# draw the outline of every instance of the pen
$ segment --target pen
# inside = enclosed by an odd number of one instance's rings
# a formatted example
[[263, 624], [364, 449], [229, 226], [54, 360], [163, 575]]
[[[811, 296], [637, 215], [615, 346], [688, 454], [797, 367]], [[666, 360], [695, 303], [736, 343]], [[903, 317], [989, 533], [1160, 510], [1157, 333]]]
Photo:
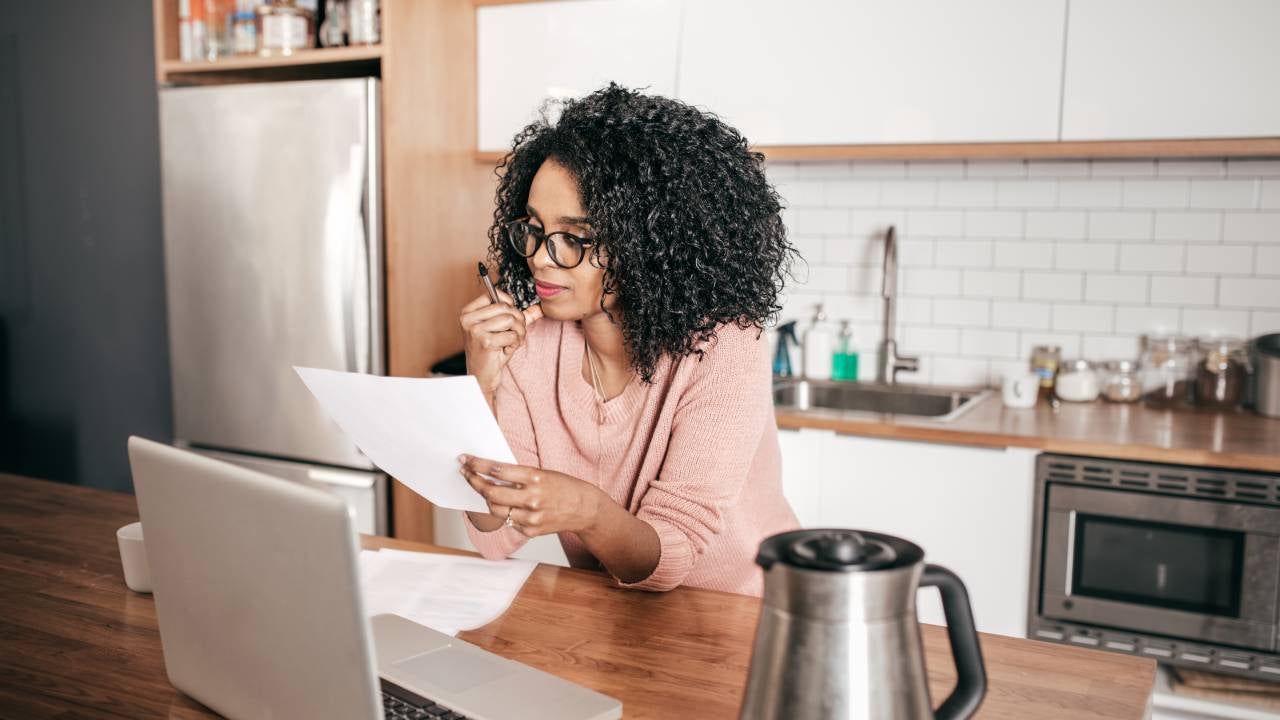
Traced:
[[479, 276], [488, 294], [492, 304], [496, 304], [500, 302], [498, 295], [494, 286], [489, 278], [487, 269], [483, 262], [478, 262]]

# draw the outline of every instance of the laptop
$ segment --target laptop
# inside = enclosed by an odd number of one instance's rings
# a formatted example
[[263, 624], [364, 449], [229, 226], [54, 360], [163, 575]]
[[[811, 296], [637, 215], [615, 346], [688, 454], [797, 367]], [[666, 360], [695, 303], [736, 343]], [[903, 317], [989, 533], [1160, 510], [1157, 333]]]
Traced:
[[365, 618], [358, 576], [358, 538], [349, 506], [332, 494], [137, 437], [129, 438], [128, 449], [145, 542], [167, 674], [174, 687], [232, 720], [267, 718], [331, 718], [349, 720], [412, 718], [491, 720], [608, 720], [622, 716], [619, 701], [392, 614]]

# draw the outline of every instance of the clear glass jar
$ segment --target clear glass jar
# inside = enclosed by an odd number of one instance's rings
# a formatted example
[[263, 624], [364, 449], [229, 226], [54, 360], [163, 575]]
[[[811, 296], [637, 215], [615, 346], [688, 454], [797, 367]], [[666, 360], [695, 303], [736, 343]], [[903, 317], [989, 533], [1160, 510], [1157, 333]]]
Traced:
[[1138, 401], [1142, 394], [1142, 380], [1140, 374], [1140, 365], [1137, 361], [1126, 360], [1107, 361], [1100, 365], [1102, 392], [1103, 397], [1108, 401], [1125, 403]]
[[1200, 342], [1201, 356], [1196, 364], [1195, 393], [1196, 404], [1205, 407], [1228, 409], [1240, 406], [1243, 402], [1249, 369], [1249, 360], [1244, 341], [1236, 338], [1218, 338]]
[[1043, 345], [1033, 347], [1030, 365], [1031, 372], [1037, 375], [1040, 379], [1039, 395], [1041, 399], [1046, 399], [1053, 393], [1054, 383], [1061, 361], [1061, 348], [1057, 346]]
[[1054, 382], [1054, 393], [1058, 399], [1069, 402], [1088, 402], [1096, 400], [1100, 391], [1099, 379], [1093, 364], [1086, 360], [1078, 359], [1063, 363]]
[[314, 23], [314, 14], [305, 8], [299, 7], [295, 0], [270, 0], [256, 9], [257, 33], [260, 55], [267, 56], [289, 55], [297, 51], [314, 47], [315, 36]]
[[1189, 404], [1192, 399], [1195, 372], [1196, 346], [1194, 339], [1178, 336], [1142, 336], [1142, 370], [1143, 399], [1145, 403], [1154, 407], [1165, 408]]

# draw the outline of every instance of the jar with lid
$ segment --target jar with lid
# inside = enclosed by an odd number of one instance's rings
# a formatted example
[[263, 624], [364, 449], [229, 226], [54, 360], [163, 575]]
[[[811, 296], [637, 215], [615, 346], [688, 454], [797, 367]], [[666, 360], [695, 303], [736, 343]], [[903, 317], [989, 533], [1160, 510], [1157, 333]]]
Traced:
[[1100, 364], [1101, 378], [1101, 391], [1104, 398], [1109, 401], [1116, 402], [1133, 402], [1138, 400], [1142, 393], [1142, 384], [1140, 374], [1140, 363], [1130, 360], [1112, 360]]
[[1058, 399], [1070, 402], [1089, 402], [1097, 399], [1100, 391], [1100, 384], [1094, 365], [1090, 362], [1081, 358], [1063, 363], [1055, 379], [1054, 392]]
[[1165, 408], [1190, 404], [1195, 372], [1196, 344], [1193, 339], [1180, 336], [1142, 336], [1143, 396], [1144, 402], [1152, 407]]
[[1046, 399], [1052, 395], [1056, 376], [1061, 362], [1061, 347], [1051, 345], [1041, 345], [1033, 348], [1030, 364], [1030, 370], [1040, 378], [1040, 384], [1039, 395], [1041, 399]]
[[267, 56], [289, 55], [300, 50], [314, 47], [315, 34], [314, 25], [314, 13], [294, 0], [269, 0], [256, 8], [257, 33], [260, 55]]
[[1195, 399], [1197, 404], [1202, 406], [1223, 409], [1238, 407], [1242, 403], [1249, 370], [1249, 361], [1244, 342], [1236, 338], [1218, 338], [1201, 342], [1202, 356], [1196, 364], [1195, 389]]

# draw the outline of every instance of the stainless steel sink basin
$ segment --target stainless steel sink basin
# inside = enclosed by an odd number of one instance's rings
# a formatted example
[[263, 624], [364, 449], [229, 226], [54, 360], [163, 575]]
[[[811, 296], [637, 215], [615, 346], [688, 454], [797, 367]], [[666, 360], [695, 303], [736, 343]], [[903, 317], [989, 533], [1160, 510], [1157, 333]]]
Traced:
[[798, 411], [903, 415], [943, 422], [954, 420], [989, 395], [991, 391], [984, 389], [961, 389], [925, 386], [896, 385], [793, 379], [779, 379], [774, 382], [773, 391], [775, 408]]

